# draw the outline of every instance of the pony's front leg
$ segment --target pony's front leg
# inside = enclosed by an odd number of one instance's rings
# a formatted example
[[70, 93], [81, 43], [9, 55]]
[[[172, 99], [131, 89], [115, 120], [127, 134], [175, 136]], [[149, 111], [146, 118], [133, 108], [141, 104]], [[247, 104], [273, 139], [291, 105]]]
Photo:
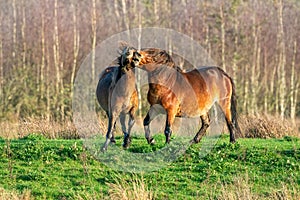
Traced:
[[164, 132], [166, 138], [166, 142], [167, 144], [170, 143], [171, 135], [172, 135], [172, 131], [171, 127], [175, 119], [175, 112], [172, 110], [167, 110], [166, 124]]
[[150, 117], [149, 111], [144, 119], [143, 124], [144, 125], [145, 137], [147, 140], [148, 144], [154, 144], [155, 142], [155, 141], [152, 137], [150, 131], [150, 123], [152, 120]]
[[151, 106], [145, 118], [144, 117], [143, 126], [144, 124], [145, 137], [147, 140], [148, 144], [154, 144], [155, 142], [155, 141], [152, 137], [150, 131], [150, 123], [158, 114], [158, 113], [155, 108], [154, 106]]
[[127, 137], [128, 133], [127, 134], [126, 122], [125, 124], [126, 120], [126, 114], [122, 113], [120, 115], [120, 120], [122, 131], [124, 136], [123, 147], [125, 146], [125, 138]]
[[135, 123], [134, 112], [135, 114], [135, 108], [132, 108], [129, 113], [128, 128], [128, 132], [126, 136], [124, 138], [124, 143], [123, 147], [126, 148], [128, 148], [131, 143], [131, 130], [133, 126]]
[[122, 113], [120, 116], [120, 120], [122, 128], [122, 131], [124, 135], [123, 145], [121, 145], [125, 148], [128, 148], [130, 146], [131, 140], [131, 135], [130, 135], [133, 124], [134, 126], [135, 121], [133, 115], [130, 114], [128, 122], [128, 130], [126, 129], [126, 125], [125, 120], [126, 122], [125, 118], [126, 120], [126, 114]]

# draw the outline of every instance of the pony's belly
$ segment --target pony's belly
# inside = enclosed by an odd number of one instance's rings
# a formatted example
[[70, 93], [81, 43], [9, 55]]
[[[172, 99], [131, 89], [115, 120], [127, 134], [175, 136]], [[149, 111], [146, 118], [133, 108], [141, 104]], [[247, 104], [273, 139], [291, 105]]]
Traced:
[[205, 109], [199, 109], [199, 107], [196, 107], [192, 106], [190, 107], [180, 107], [177, 112], [176, 117], [193, 118], [194, 118], [198, 117], [207, 113], [207, 110]]
[[192, 118], [207, 114], [213, 105], [216, 101], [217, 98], [214, 99], [208, 98], [204, 101], [202, 100], [205, 98], [198, 98], [196, 102], [194, 101], [192, 101], [192, 102], [186, 99], [183, 99], [178, 109], [178, 116], [183, 117], [188, 117]]

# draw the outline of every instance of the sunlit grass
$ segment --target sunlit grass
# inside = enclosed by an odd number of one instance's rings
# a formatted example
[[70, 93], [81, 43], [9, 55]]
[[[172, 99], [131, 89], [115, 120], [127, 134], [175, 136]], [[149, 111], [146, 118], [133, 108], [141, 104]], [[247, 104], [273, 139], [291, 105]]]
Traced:
[[[215, 146], [206, 156], [202, 156], [201, 149], [205, 141], [199, 144], [191, 146], [180, 156], [172, 162], [154, 171], [145, 171], [141, 173], [135, 173], [123, 171], [115, 171], [113, 167], [104, 162], [100, 161], [85, 148], [81, 140], [48, 139], [41, 135], [30, 135], [24, 138], [12, 140], [0, 139], [0, 182], [3, 198], [22, 199], [24, 195], [31, 199], [134, 199], [138, 199], [137, 194], [141, 194], [140, 199], [241, 199], [245, 198], [252, 199], [295, 199], [299, 198], [300, 184], [300, 139], [292, 137], [286, 137], [279, 139], [239, 139], [236, 144], [230, 144], [228, 135], [221, 136]], [[135, 136], [131, 147], [126, 150], [121, 149], [122, 137], [117, 137], [117, 143], [115, 147], [111, 146], [108, 151], [115, 148], [125, 153], [140, 154], [145, 150], [149, 153], [158, 151], [165, 148], [163, 133], [155, 136], [157, 140], [156, 146], [149, 146], [144, 138]], [[174, 137], [171, 143], [176, 141]]]

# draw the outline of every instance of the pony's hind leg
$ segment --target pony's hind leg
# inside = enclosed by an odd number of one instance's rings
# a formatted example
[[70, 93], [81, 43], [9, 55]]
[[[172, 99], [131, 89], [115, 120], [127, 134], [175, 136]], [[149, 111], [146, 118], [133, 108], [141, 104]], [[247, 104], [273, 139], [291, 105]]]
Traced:
[[110, 143], [115, 144], [116, 142], [114, 135], [115, 135], [116, 126], [116, 122], [115, 122], [112, 129], [112, 135], [111, 133]]
[[199, 142], [204, 135], [205, 135], [206, 131], [208, 128], [210, 124], [210, 119], [208, 113], [205, 114], [200, 116], [202, 124], [201, 127], [195, 136], [193, 140], [191, 140], [191, 143], [199, 143]]
[[[113, 125], [111, 132], [111, 134], [110, 143], [111, 143], [115, 144], [116, 143], [114, 135], [115, 135], [116, 125], [116, 121]], [[109, 117], [109, 112], [106, 112], [108, 119]]]
[[230, 99], [226, 99], [224, 100], [219, 104], [225, 116], [226, 121], [228, 129], [229, 129], [230, 135], [230, 142], [233, 143], [235, 142], [235, 129], [232, 119], [232, 115], [233, 115], [231, 107], [231, 101]]
[[108, 129], [106, 135], [106, 140], [101, 150], [104, 151], [106, 151], [110, 142], [111, 142], [111, 140], [114, 136], [113, 137], [114, 128], [116, 121], [117, 116], [116, 114], [112, 114], [109, 118]]

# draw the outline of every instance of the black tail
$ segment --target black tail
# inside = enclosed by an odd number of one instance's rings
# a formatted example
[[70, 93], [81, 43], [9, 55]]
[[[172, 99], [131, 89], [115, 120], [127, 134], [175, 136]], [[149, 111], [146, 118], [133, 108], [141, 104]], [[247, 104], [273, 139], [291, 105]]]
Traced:
[[232, 88], [231, 101], [231, 106], [230, 111], [231, 109], [231, 120], [233, 127], [235, 129], [234, 133], [235, 132], [237, 136], [241, 136], [241, 130], [238, 123], [237, 116], [237, 103], [236, 94], [235, 85], [233, 79], [222, 69], [218, 67], [217, 67], [219, 71], [223, 74], [230, 80]]
[[233, 125], [236, 130], [236, 134], [239, 136], [241, 136], [241, 130], [238, 123], [237, 116], [237, 101], [236, 96], [235, 85], [232, 78], [227, 75], [228, 78], [230, 79], [232, 87], [231, 103], [231, 107], [232, 123]]

